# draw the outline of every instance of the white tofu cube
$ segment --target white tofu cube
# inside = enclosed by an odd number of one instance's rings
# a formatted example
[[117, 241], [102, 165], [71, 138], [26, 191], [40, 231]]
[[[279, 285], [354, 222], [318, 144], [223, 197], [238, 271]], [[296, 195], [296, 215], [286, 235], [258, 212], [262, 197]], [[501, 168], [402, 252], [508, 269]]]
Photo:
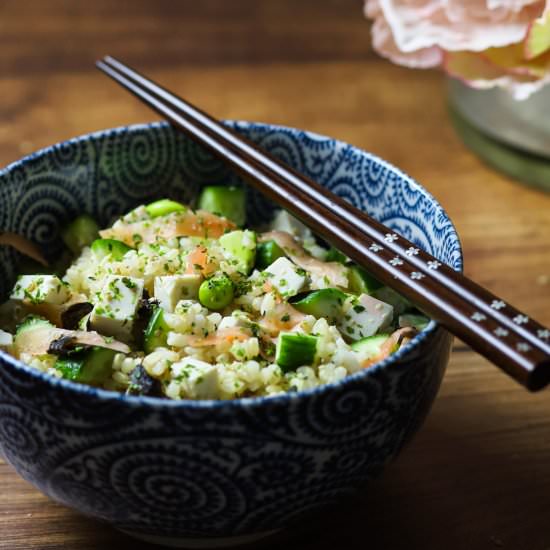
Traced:
[[296, 295], [304, 286], [307, 280], [307, 272], [297, 266], [285, 257], [280, 257], [274, 262], [264, 271], [273, 285], [282, 296], [287, 297]]
[[172, 365], [171, 369], [173, 378], [181, 384], [183, 388], [183, 394], [187, 397], [198, 399], [213, 399], [217, 398], [219, 394], [218, 385], [218, 371], [216, 366], [191, 357], [188, 357]]
[[175, 275], [155, 277], [154, 284], [154, 296], [159, 302], [161, 307], [168, 312], [172, 313], [180, 300], [197, 299], [199, 287], [202, 281], [202, 276], [198, 274], [186, 274], [184, 275]]
[[0, 347], [5, 348], [9, 347], [13, 345], [13, 338], [12, 334], [9, 333], [2, 330], [0, 330]]
[[393, 318], [393, 307], [366, 294], [362, 294], [358, 297], [350, 297], [345, 301], [343, 311], [343, 316], [339, 322], [338, 327], [345, 336], [353, 340], [358, 340], [372, 335], [389, 325]]
[[144, 284], [142, 279], [112, 275], [107, 278], [101, 292], [96, 293], [94, 304], [94, 308], [91, 313], [89, 323], [93, 329], [106, 336], [112, 336], [119, 340], [127, 342], [131, 340], [133, 323], [134, 323], [139, 301], [142, 296]]
[[285, 210], [279, 210], [269, 226], [273, 230], [286, 232], [302, 240], [311, 235], [309, 228]]
[[60, 305], [68, 301], [70, 297], [70, 292], [66, 284], [61, 281], [56, 275], [21, 275], [18, 279], [9, 298], [34, 305], [46, 303], [56, 305]]

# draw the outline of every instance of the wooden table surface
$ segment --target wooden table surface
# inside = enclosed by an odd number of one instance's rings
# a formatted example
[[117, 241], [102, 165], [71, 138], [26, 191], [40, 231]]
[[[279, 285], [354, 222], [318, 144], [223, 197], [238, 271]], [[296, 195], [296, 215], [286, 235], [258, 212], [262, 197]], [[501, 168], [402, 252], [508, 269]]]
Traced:
[[[0, 160], [1, 166], [40, 147], [92, 130], [151, 120], [155, 116], [93, 69], [93, 60], [106, 53], [120, 56], [219, 117], [255, 120], [295, 126], [330, 135], [381, 155], [423, 183], [450, 213], [462, 238], [467, 274], [544, 323], [550, 324], [550, 196], [521, 186], [484, 166], [457, 138], [447, 116], [444, 81], [441, 74], [397, 68], [370, 51], [368, 23], [363, 19], [360, 0], [200, 0], [95, 0], [89, 3], [82, 0], [7, 0], [0, 4]], [[287, 537], [283, 544], [289, 549], [374, 548], [549, 550], [550, 546], [550, 403], [548, 392], [529, 394], [457, 341], [440, 394], [427, 421], [409, 448], [371, 488], [344, 505], [331, 524], [309, 526], [309, 532]], [[49, 501], [0, 460], [0, 549], [152, 549]]]

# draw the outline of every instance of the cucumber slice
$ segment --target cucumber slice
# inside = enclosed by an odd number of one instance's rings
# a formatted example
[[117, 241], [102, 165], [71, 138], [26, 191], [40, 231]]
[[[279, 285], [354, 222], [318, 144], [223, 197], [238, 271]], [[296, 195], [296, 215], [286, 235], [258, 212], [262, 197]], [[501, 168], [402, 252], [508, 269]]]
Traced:
[[325, 256], [325, 261], [330, 262], [336, 262], [344, 264], [348, 261], [348, 259], [343, 253], [336, 249], [332, 247], [328, 250], [326, 257]]
[[254, 265], [256, 250], [256, 236], [255, 232], [248, 230], [238, 230], [224, 234], [219, 238], [219, 242], [222, 247], [236, 264], [237, 270], [246, 275], [250, 273]]
[[171, 213], [178, 212], [182, 212], [188, 209], [186, 206], [178, 202], [172, 200], [166, 199], [161, 199], [144, 206], [147, 212], [151, 218], [154, 218], [167, 215]]
[[22, 323], [18, 325], [16, 331], [16, 336], [30, 330], [38, 328], [52, 328], [54, 325], [45, 318], [39, 316], [31, 315], [25, 318]]
[[383, 333], [361, 339], [351, 344], [351, 348], [362, 355], [364, 359], [370, 359], [379, 355], [381, 351], [381, 347], [390, 336], [390, 334]]
[[164, 313], [162, 308], [157, 307], [151, 317], [144, 333], [144, 350], [147, 355], [159, 347], [166, 347], [168, 334], [170, 330], [164, 319]]
[[63, 229], [61, 233], [61, 238], [74, 255], [78, 255], [84, 247], [90, 245], [99, 235], [99, 227], [95, 220], [90, 216], [85, 214], [76, 218]]
[[354, 265], [349, 268], [348, 277], [348, 283], [350, 291], [355, 294], [371, 294], [375, 291], [383, 286], [382, 284], [366, 271], [362, 268]]
[[256, 254], [256, 269], [263, 270], [265, 269], [279, 258], [285, 256], [285, 252], [275, 241], [271, 240], [262, 242], [257, 245]]
[[330, 324], [335, 324], [342, 313], [342, 306], [348, 295], [338, 289], [332, 288], [328, 288], [311, 292], [305, 297], [297, 301], [291, 301], [294, 308], [306, 314], [312, 315], [317, 318], [326, 318]]
[[226, 218], [232, 221], [239, 226], [243, 226], [246, 219], [246, 201], [245, 192], [243, 188], [223, 186], [207, 186], [202, 191], [198, 201], [198, 209], [207, 211]]
[[424, 330], [428, 325], [431, 320], [423, 315], [408, 313], [399, 316], [398, 320], [398, 324], [400, 328], [407, 327], [412, 327], [420, 331]]
[[91, 249], [93, 253], [98, 260], [101, 260], [111, 254], [112, 259], [116, 261], [121, 260], [123, 257], [131, 248], [123, 242], [115, 239], [96, 239], [91, 245]]
[[94, 347], [92, 349], [79, 353], [74, 356], [57, 360], [54, 367], [61, 372], [64, 378], [81, 383], [97, 386], [101, 385], [108, 379], [112, 372], [112, 364], [116, 352], [107, 348]]
[[315, 359], [317, 347], [318, 338], [310, 335], [291, 333], [280, 333], [278, 342], [276, 348], [275, 362], [279, 365], [284, 373], [295, 370], [299, 367], [312, 365]]
[[24, 319], [22, 323], [17, 326], [15, 331], [14, 344], [16, 349], [21, 342], [19, 337], [26, 333], [35, 329], [44, 328], [52, 328], [55, 326], [46, 319], [42, 317], [33, 315], [29, 315]]

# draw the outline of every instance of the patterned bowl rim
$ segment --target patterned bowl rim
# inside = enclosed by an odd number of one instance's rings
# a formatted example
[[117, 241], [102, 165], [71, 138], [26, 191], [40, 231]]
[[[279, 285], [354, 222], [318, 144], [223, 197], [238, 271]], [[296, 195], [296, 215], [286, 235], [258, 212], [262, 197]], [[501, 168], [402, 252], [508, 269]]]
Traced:
[[[119, 392], [97, 388], [48, 375], [16, 359], [5, 351], [0, 350], [0, 361], [8, 364], [17, 371], [23, 372], [54, 387], [60, 387], [66, 390], [102, 399], [123, 401], [130, 406], [173, 407], [213, 408], [226, 407], [254, 407], [281, 402], [290, 402], [306, 396], [321, 395], [352, 384], [361, 379], [371, 377], [373, 373], [394, 365], [418, 346], [433, 336], [437, 330], [445, 330], [435, 321], [431, 319], [429, 325], [408, 343], [390, 356], [369, 368], [349, 375], [338, 381], [321, 385], [314, 388], [295, 392], [287, 392], [270, 396], [247, 397], [228, 400], [194, 400], [186, 399], [176, 400], [154, 397], [127, 395]], [[463, 258], [461, 242], [456, 229], [449, 215], [434, 197], [419, 183], [400, 169], [374, 154], [337, 139], [313, 132], [281, 125], [250, 121], [226, 120], [223, 122], [238, 129], [265, 129], [280, 130], [297, 134], [305, 133], [313, 139], [329, 140], [336, 144], [351, 148], [355, 152], [370, 158], [406, 181], [430, 201], [438, 212], [444, 215], [451, 224], [452, 232], [448, 237], [455, 239], [455, 243], [458, 247], [457, 271], [463, 271]], [[168, 128], [170, 124], [163, 121], [129, 125], [95, 131], [65, 140], [38, 150], [9, 164], [0, 171], [0, 179], [18, 167], [51, 154], [61, 147], [102, 139], [112, 135]]]

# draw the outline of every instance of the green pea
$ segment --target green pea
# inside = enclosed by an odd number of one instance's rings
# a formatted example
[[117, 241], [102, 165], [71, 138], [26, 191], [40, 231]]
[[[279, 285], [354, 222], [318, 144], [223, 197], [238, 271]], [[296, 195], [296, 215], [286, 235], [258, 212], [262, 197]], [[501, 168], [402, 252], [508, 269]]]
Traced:
[[146, 205], [145, 209], [152, 218], [167, 215], [174, 212], [181, 212], [187, 209], [183, 204], [167, 199], [161, 199]]
[[87, 246], [99, 236], [99, 227], [95, 220], [91, 216], [84, 214], [75, 219], [62, 230], [61, 237], [73, 254], [79, 254], [82, 249]]
[[223, 275], [219, 276], [215, 276], [204, 281], [199, 288], [199, 302], [205, 307], [212, 310], [221, 310], [232, 302], [234, 295], [233, 283], [227, 276]]

